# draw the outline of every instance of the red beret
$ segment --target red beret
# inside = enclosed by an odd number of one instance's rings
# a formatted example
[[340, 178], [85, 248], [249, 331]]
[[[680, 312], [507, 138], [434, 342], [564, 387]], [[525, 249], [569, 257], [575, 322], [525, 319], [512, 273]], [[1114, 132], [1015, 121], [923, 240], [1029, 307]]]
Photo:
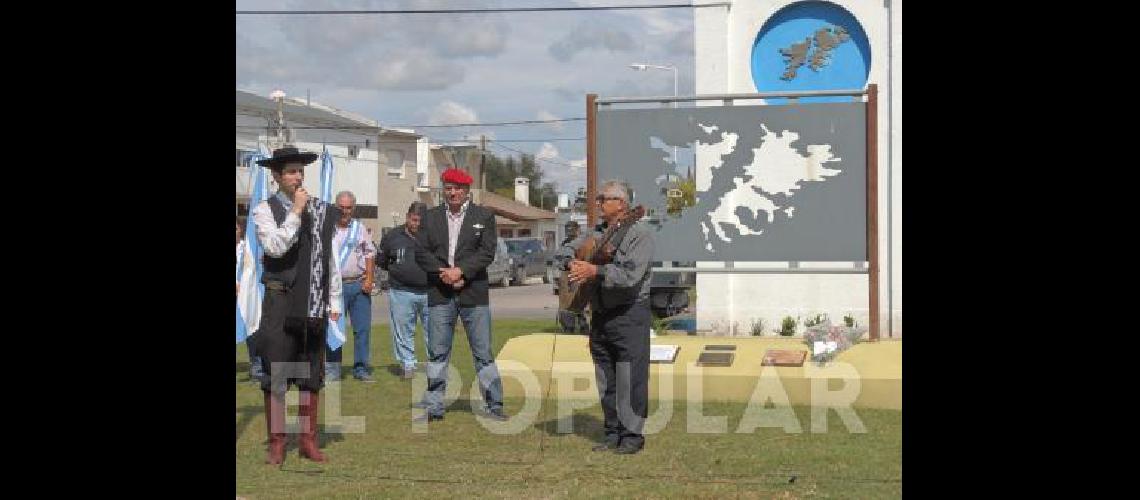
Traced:
[[456, 168], [449, 168], [442, 173], [442, 181], [445, 183], [452, 183], [466, 185], [472, 184], [473, 178], [466, 172]]

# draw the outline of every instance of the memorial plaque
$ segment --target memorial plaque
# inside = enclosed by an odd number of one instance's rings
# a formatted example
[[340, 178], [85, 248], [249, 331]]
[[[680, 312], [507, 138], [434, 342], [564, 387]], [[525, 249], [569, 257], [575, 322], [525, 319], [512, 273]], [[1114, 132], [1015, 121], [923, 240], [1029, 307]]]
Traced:
[[705, 348], [706, 351], [736, 351], [736, 345], [707, 345]]
[[674, 345], [651, 345], [650, 352], [650, 363], [674, 363], [680, 346]]
[[724, 367], [731, 366], [735, 354], [731, 352], [702, 352], [698, 358], [697, 363], [698, 366], [719, 366]]
[[765, 352], [762, 364], [764, 366], [788, 366], [795, 367], [802, 366], [806, 358], [807, 352], [800, 350], [769, 349]]

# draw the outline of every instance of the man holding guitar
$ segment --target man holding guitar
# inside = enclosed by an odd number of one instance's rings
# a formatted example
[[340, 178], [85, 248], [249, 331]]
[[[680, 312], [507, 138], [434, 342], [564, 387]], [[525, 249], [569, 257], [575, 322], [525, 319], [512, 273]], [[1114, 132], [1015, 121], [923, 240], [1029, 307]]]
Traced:
[[[569, 261], [567, 277], [573, 293], [588, 295], [592, 316], [589, 344], [604, 414], [605, 441], [594, 447], [594, 451], [612, 450], [620, 454], [635, 454], [644, 447], [643, 425], [647, 416], [651, 314], [649, 304], [650, 280], [650, 264], [654, 251], [653, 231], [637, 221], [644, 214], [643, 207], [630, 210], [628, 185], [623, 181], [611, 180], [603, 183], [595, 200], [602, 221], [593, 232], [584, 234], [561, 251], [558, 259], [563, 262]], [[572, 247], [576, 255], [567, 255]]]

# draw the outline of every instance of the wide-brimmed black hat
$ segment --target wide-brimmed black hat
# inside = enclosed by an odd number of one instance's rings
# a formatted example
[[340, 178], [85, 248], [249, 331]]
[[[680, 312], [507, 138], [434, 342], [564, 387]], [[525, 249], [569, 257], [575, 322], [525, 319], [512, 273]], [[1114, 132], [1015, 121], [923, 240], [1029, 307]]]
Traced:
[[257, 165], [266, 166], [272, 169], [278, 169], [283, 168], [286, 163], [293, 162], [299, 162], [306, 165], [316, 160], [319, 155], [315, 153], [307, 152], [303, 152], [292, 146], [285, 146], [281, 148], [273, 151], [273, 157], [257, 161]]

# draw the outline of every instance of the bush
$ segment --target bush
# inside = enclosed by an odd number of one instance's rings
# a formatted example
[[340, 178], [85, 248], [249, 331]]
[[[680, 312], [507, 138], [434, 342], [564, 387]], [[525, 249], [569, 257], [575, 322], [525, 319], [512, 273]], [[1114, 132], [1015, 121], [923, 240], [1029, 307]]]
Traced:
[[824, 323], [827, 318], [826, 314], [816, 314], [813, 318], [805, 320], [803, 324], [806, 327], [811, 327], [820, 325]]
[[757, 318], [751, 321], [751, 336], [763, 336], [763, 318]]
[[789, 316], [785, 316], [782, 321], [781, 328], [773, 331], [777, 333], [782, 336], [791, 336], [795, 335], [797, 323], [796, 319]]

